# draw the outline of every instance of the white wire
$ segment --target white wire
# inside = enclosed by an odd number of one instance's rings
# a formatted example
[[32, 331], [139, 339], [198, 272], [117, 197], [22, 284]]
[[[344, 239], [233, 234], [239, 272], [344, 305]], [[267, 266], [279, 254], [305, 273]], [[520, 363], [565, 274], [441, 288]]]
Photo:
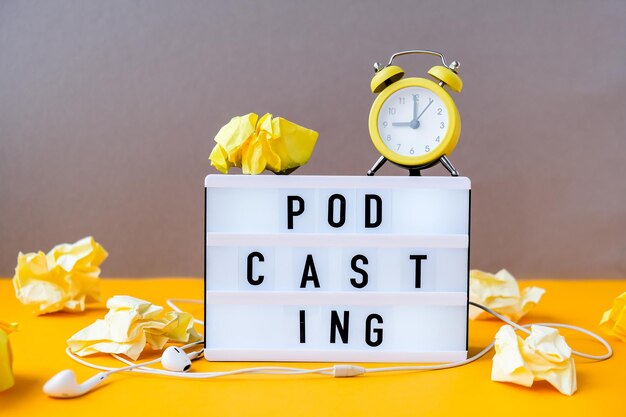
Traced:
[[68, 346], [65, 351], [68, 356], [76, 362], [82, 365], [98, 370], [107, 371], [108, 375], [119, 372], [131, 371], [138, 372], [139, 368], [160, 362], [160, 358], [153, 360], [140, 363], [129, 366], [118, 368], [107, 367], [91, 363], [84, 360], [79, 357], [72, 352]]
[[612, 356], [613, 352], [611, 346], [603, 338], [592, 332], [583, 328], [577, 326], [559, 323], [533, 323], [521, 326], [487, 307], [471, 301], [468, 303], [485, 311], [515, 328], [526, 333], [531, 333], [525, 328], [527, 328], [533, 325], [538, 325], [557, 328], [565, 328], [583, 333], [599, 341], [606, 349], [607, 353], [603, 355], [593, 355], [572, 350], [572, 354], [580, 357], [600, 361], [608, 359]]
[[[66, 350], [67, 355], [76, 362], [85, 366], [100, 370], [107, 371], [109, 375], [113, 373], [130, 371], [138, 373], [142, 373], [176, 377], [194, 379], [212, 378], [217, 377], [245, 373], [285, 375], [320, 373], [324, 373], [332, 371], [332, 367], [313, 369], [309, 369], [282, 367], [263, 367], [245, 368], [231, 371], [217, 372], [192, 373], [190, 374], [172, 371], [149, 368], [145, 366], [160, 362], [161, 358], [156, 359], [140, 363], [134, 363], [115, 354], [111, 355], [120, 361], [129, 365], [125, 367], [115, 368], [98, 365], [85, 361], [73, 353], [68, 346]], [[184, 345], [180, 347], [183, 350], [204, 342], [202, 340]]]
[[[107, 367], [96, 365], [81, 359], [72, 353], [68, 347], [65, 352], [75, 361], [81, 364], [95, 369], [107, 371], [109, 374], [128, 371], [139, 373], [190, 379], [206, 379], [239, 374], [294, 375], [310, 374], [335, 375], [336, 366], [316, 369], [308, 369], [284, 367], [261, 367], [245, 368], [231, 371], [215, 372], [184, 373], [157, 369], [146, 367], [159, 362], [161, 358], [141, 363], [135, 364], [114, 353], [113, 357], [129, 366], [117, 368]], [[531, 333], [527, 328], [536, 325], [558, 328], [565, 328], [580, 332], [589, 336], [600, 342], [606, 348], [607, 353], [600, 355], [593, 355], [572, 350], [572, 354], [585, 358], [600, 361], [608, 359], [614, 354], [611, 347], [603, 338], [592, 332], [577, 326], [558, 323], [535, 323], [520, 325], [514, 322], [485, 306], [470, 301], [469, 304], [481, 309], [517, 329], [526, 333]], [[468, 364], [480, 358], [490, 351], [495, 344], [495, 340], [474, 356], [462, 361], [442, 364], [373, 368], [360, 368], [355, 375], [365, 373], [397, 372], [404, 371], [421, 371], [447, 369]], [[202, 300], [182, 299], [169, 299], [165, 301], [169, 307], [178, 312], [183, 312], [175, 303], [185, 303], [202, 304]], [[183, 350], [203, 342], [199, 341], [182, 346]], [[204, 324], [201, 320], [193, 319], [197, 324]]]
[[85, 366], [96, 369], [106, 371], [109, 375], [114, 373], [132, 371], [130, 372], [167, 376], [190, 379], [205, 379], [246, 373], [255, 374], [282, 375], [294, 375], [318, 373], [325, 374], [332, 371], [332, 367], [313, 369], [309, 369], [282, 367], [262, 367], [244, 368], [232, 371], [216, 372], [182, 373], [180, 372], [148, 368], [145, 366], [160, 362], [160, 358], [153, 360], [136, 364], [115, 355], [118, 360], [131, 365], [129, 366], [116, 368], [97, 365], [84, 360], [72, 353], [69, 347], [65, 350], [69, 357], [78, 363]]

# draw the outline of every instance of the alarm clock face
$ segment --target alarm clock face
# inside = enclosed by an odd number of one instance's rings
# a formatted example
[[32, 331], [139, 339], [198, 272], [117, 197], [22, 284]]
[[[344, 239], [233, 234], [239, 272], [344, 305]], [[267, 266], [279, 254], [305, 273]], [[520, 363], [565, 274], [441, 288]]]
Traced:
[[385, 146], [395, 153], [408, 157], [418, 157], [434, 151], [441, 143], [449, 128], [449, 111], [439, 96], [430, 90], [422, 87], [412, 86], [400, 89], [392, 94], [385, 100], [380, 108], [377, 125], [380, 137]]

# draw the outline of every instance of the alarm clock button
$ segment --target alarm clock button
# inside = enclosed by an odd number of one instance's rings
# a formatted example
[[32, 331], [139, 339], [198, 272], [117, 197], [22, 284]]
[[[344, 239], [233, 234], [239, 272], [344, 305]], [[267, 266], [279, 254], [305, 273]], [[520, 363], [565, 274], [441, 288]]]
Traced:
[[389, 85], [401, 79], [405, 74], [404, 70], [400, 67], [391, 65], [384, 68], [376, 73], [371, 82], [371, 91], [376, 94], [382, 91]]
[[428, 72], [433, 78], [444, 83], [453, 91], [457, 92], [461, 92], [463, 87], [463, 83], [459, 75], [454, 72], [448, 68], [441, 66], [433, 66]]

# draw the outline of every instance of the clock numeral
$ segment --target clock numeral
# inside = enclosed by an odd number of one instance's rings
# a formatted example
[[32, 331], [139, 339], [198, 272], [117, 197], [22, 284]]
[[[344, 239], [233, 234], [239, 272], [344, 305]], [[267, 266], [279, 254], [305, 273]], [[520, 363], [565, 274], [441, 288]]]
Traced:
[[415, 148], [411, 148], [409, 152], [412, 156], [415, 152], [414, 149]]
[[442, 115], [442, 108], [438, 108], [437, 110], [437, 114], [440, 115]]
[[401, 144], [397, 144], [397, 150], [400, 150]]
[[425, 152], [429, 152], [430, 151], [430, 147], [431, 146], [427, 145], [425, 147]]
[[388, 108], [389, 114], [394, 115], [396, 114], [396, 108], [394, 107], [390, 107]]
[[436, 137], [435, 142], [440, 142], [440, 136], [437, 136], [437, 139]]
[[445, 125], [444, 122], [441, 122], [440, 125], [440, 129], [443, 129]]
[[405, 104], [405, 97], [399, 97], [399, 104]]
[[393, 138], [392, 137], [391, 135], [387, 135], [386, 140], [389, 141]]
[[382, 123], [383, 127], [387, 127], [388, 126], [388, 122], [386, 121], [385, 121]]

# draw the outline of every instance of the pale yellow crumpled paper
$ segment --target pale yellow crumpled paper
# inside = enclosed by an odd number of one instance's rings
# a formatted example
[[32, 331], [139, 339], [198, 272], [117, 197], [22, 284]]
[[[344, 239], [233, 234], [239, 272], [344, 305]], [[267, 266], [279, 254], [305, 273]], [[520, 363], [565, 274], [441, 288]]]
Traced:
[[619, 338], [621, 341], [626, 342], [626, 291], [614, 299], [612, 307], [604, 313], [599, 324], [602, 330], [607, 334]]
[[164, 312], [163, 307], [151, 303], [131, 296], [118, 295], [111, 298], [107, 301], [108, 312], [103, 319], [99, 319], [92, 324], [76, 333], [67, 340], [68, 345], [71, 351], [81, 357], [99, 352], [108, 353], [122, 354], [134, 360], [138, 358], [147, 344], [153, 349], [161, 350], [168, 341], [187, 343], [201, 340], [201, 336], [193, 329], [193, 318], [191, 314], [184, 312]]
[[7, 335], [18, 329], [17, 328], [17, 323], [11, 323], [0, 321], [0, 392], [11, 388], [14, 384], [14, 378], [12, 368], [12, 355], [11, 346]]
[[[536, 305], [540, 300], [545, 291], [544, 289], [537, 287], [526, 287], [520, 292], [518, 284], [516, 280], [506, 269], [502, 269], [494, 275], [480, 270], [470, 270], [470, 300], [490, 308], [514, 321], [518, 321]], [[469, 318], [473, 320], [477, 319], [490, 318], [490, 315], [477, 307], [470, 306], [469, 314]]]
[[86, 237], [72, 244], [61, 244], [56, 246], [46, 254], [40, 251], [36, 253], [19, 253], [13, 281], [16, 297], [24, 304], [33, 308], [33, 312], [38, 315], [62, 310], [72, 312], [84, 311], [86, 303], [100, 301], [100, 289], [99, 284], [100, 264], [107, 258], [108, 254], [101, 245], [96, 242], [93, 237]]
[[230, 167], [241, 167], [243, 174], [258, 174], [267, 169], [276, 173], [287, 173], [304, 164], [309, 160], [318, 137], [318, 133], [310, 129], [305, 128], [280, 117], [272, 118], [271, 114], [267, 113], [259, 119], [258, 114], [251, 113], [246, 115], [233, 117], [228, 124], [222, 127], [214, 139], [217, 143], [211, 153], [209, 158], [213, 166], [221, 172], [227, 174]]
[[528, 387], [531, 387], [534, 381], [545, 380], [563, 394], [572, 395], [577, 389], [576, 369], [571, 349], [556, 329], [538, 325], [531, 326], [531, 333], [525, 340], [518, 336], [510, 325], [503, 325], [494, 338], [496, 353], [493, 358], [493, 362], [491, 378], [493, 381], [510, 382]]

